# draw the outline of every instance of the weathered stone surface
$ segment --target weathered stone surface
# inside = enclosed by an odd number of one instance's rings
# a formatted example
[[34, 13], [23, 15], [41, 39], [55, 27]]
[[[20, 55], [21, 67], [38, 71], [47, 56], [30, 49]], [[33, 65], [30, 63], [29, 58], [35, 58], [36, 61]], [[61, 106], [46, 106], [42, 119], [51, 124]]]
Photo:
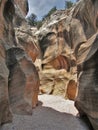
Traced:
[[[33, 63], [35, 62], [37, 55], [38, 57], [39, 52], [32, 30], [31, 30], [29, 25], [27, 23], [26, 19], [25, 19], [23, 14], [21, 12], [21, 8], [22, 8], [23, 13], [25, 8], [26, 9], [28, 8], [26, 8], [28, 5], [26, 0], [24, 0], [24, 3], [25, 4], [21, 5], [23, 2], [22, 0], [22, 2], [16, 1], [16, 10], [14, 20], [15, 21], [14, 24], [15, 33], [17, 44], [18, 47], [23, 49], [26, 52], [24, 53], [28, 56], [25, 56], [25, 61], [24, 59], [24, 55], [22, 54], [17, 54], [17, 52], [15, 52], [17, 63], [19, 62], [19, 66], [18, 68], [23, 70], [21, 70], [25, 76], [22, 80], [24, 81], [25, 78], [25, 83], [23, 83], [25, 87], [24, 93], [25, 97], [25, 99], [27, 98], [29, 102], [29, 104], [33, 107], [35, 107], [37, 104], [38, 100], [39, 84], [39, 78], [38, 73]], [[13, 76], [12, 86], [13, 86], [13, 82], [15, 82], [17, 81], [14, 81], [14, 77], [15, 73]], [[12, 52], [11, 53], [17, 50], [13, 49], [15, 50]], [[16, 71], [16, 67], [14, 71]], [[25, 9], [25, 11], [26, 14], [26, 10]], [[22, 7], [20, 6], [24, 6]], [[20, 53], [19, 51], [18, 53]], [[30, 60], [31, 58], [31, 62]], [[21, 80], [20, 81], [21, 83]]]
[[68, 99], [72, 100], [76, 100], [75, 99], [77, 95], [76, 96], [77, 90], [77, 84], [75, 80], [69, 80], [67, 87], [67, 93], [66, 91]]
[[[36, 68], [34, 64], [32, 63], [34, 63], [36, 59], [39, 54], [39, 50], [37, 45], [37, 41], [34, 36], [33, 32], [29, 25], [27, 23], [26, 19], [25, 19], [23, 14], [21, 14], [21, 10], [18, 9], [18, 6], [17, 6], [15, 14], [14, 23], [15, 34], [18, 47], [22, 48], [25, 52], [27, 56], [26, 55], [25, 60], [21, 61], [17, 59], [17, 64], [19, 61], [19, 69], [23, 69], [22, 72], [23, 72], [25, 76], [22, 80], [24, 81], [25, 78], [25, 82], [23, 83], [25, 87], [25, 90], [24, 99], [26, 99], [32, 107], [36, 107], [38, 100], [39, 84], [39, 76]], [[16, 78], [13, 77], [12, 85], [10, 86], [13, 86], [13, 82], [17, 82], [13, 80]], [[21, 59], [25, 58], [24, 57], [24, 55], [20, 55]], [[21, 1], [20, 4], [18, 0], [18, 2], [18, 3], [21, 8]], [[25, 3], [26, 6], [26, 1], [24, 1]], [[17, 5], [17, 0], [16, 3]], [[31, 62], [30, 60], [31, 58]], [[25, 63], [25, 67], [24, 65]], [[21, 83], [21, 80], [20, 81]]]
[[28, 11], [28, 1], [26, 0], [21, 1], [19, 0], [15, 0], [14, 3], [15, 7], [15, 11], [14, 20], [13, 19], [14, 23], [14, 27], [22, 26], [23, 25], [27, 25], [26, 19], [25, 18]]
[[53, 69], [48, 69], [44, 70], [39, 73], [40, 77], [40, 93], [44, 94], [42, 93], [57, 95], [65, 97], [67, 97], [66, 94], [68, 80], [71, 79], [72, 75], [71, 77], [70, 73], [67, 73], [66, 70], [62, 69], [63, 70], [56, 70], [52, 68]]
[[24, 50], [27, 54], [33, 61], [34, 63], [36, 59], [39, 54], [39, 51], [37, 43], [39, 41], [37, 41], [35, 36], [34, 35], [34, 31], [33, 33], [34, 28], [33, 30], [30, 25], [29, 26], [24, 16], [24, 12], [26, 16], [26, 14], [28, 10], [26, 7], [28, 7], [27, 0], [23, 0], [23, 1], [16, 0], [15, 5], [16, 3], [14, 22], [14, 26], [16, 39], [18, 46], [19, 46], [24, 49]]
[[[66, 38], [65, 40], [64, 27], [65, 25], [63, 21], [59, 22], [58, 21], [54, 22], [56, 20], [52, 18], [50, 18], [54, 20], [52, 21], [50, 20], [48, 24], [43, 25], [43, 26], [40, 31], [35, 34], [40, 33], [38, 34], [40, 49], [41, 47], [42, 57], [42, 70], [46, 76], [44, 77], [47, 77], [47, 80], [44, 78], [40, 77], [41, 83], [41, 89], [42, 89], [44, 93], [46, 88], [46, 94], [48, 89], [50, 91], [47, 93], [55, 94], [56, 95], [61, 95], [67, 98], [66, 93], [67, 84], [71, 77], [71, 74], [75, 74], [74, 73], [72, 68], [76, 68], [76, 60], [71, 49], [68, 45]], [[52, 88], [49, 86], [51, 86], [51, 82], [53, 82], [55, 81], [55, 83], [52, 83]], [[47, 76], [51, 73], [51, 77]], [[52, 93], [51, 93], [50, 88], [53, 90]], [[48, 81], [48, 77], [50, 79], [52, 78], [52, 80], [49, 80]], [[63, 72], [61, 77], [61, 72]], [[55, 77], [54, 75], [56, 75], [56, 79]], [[70, 75], [69, 77], [66, 75]], [[59, 13], [58, 11], [57, 14]], [[46, 71], [46, 75], [45, 73]], [[47, 73], [48, 71], [48, 75]], [[65, 11], [64, 12], [65, 14]]]
[[[66, 57], [70, 64], [70, 67], [73, 66], [73, 61], [75, 61], [74, 55], [76, 57], [76, 61], [78, 68], [78, 95], [76, 101], [76, 106], [82, 114], [86, 114], [91, 122], [94, 129], [98, 130], [98, 94], [97, 88], [98, 84], [97, 79], [98, 78], [97, 73], [97, 63], [98, 47], [97, 43], [98, 39], [98, 31], [97, 33], [98, 27], [98, 1], [96, 0], [81, 0], [72, 8], [68, 10], [64, 11], [60, 11], [60, 13], [56, 13], [51, 16], [42, 27], [39, 32], [37, 32], [40, 41], [40, 45], [42, 52], [42, 61], [44, 64], [48, 64], [56, 58], [61, 55]], [[55, 62], [55, 66], [57, 64], [59, 63]], [[52, 66], [53, 67], [54, 67], [54, 62]]]
[[[98, 84], [97, 78], [98, 78], [97, 69], [98, 61], [97, 63], [98, 48], [97, 44], [98, 38], [98, 15], [97, 17], [98, 11], [98, 0], [82, 0], [70, 9], [63, 11], [57, 12], [51, 16], [50, 20], [46, 22], [38, 32], [35, 33], [38, 35], [40, 46], [42, 54], [42, 73], [46, 73], [43, 75], [41, 75], [41, 85], [45, 84], [46, 87], [49, 81], [49, 90], [44, 89], [40, 88], [42, 92], [52, 94], [50, 93], [58, 94], [66, 96], [67, 83], [70, 82], [71, 76], [68, 75], [74, 75], [76, 72], [75, 68], [77, 63], [78, 79], [78, 95], [76, 99], [76, 106], [79, 111], [81, 115], [87, 115], [92, 124], [93, 128], [96, 130], [98, 130], [98, 92], [97, 88]], [[9, 105], [11, 104], [12, 111], [16, 108], [18, 114], [22, 109], [23, 115], [26, 111], [26, 113], [31, 113], [31, 104], [36, 105], [37, 101], [39, 82], [38, 74], [32, 62], [32, 59], [34, 62], [38, 54], [37, 46], [34, 43], [36, 42], [31, 42], [33, 37], [31, 35], [31, 31], [28, 35], [27, 33], [29, 29], [25, 30], [23, 28], [28, 27], [25, 18], [24, 20], [24, 15], [21, 10], [17, 4], [20, 1], [16, 0], [16, 10], [13, 5], [13, 0], [2, 0], [0, 4], [0, 63], [4, 66], [0, 68], [0, 76], [1, 80], [0, 81], [0, 106], [2, 103], [2, 107], [0, 107], [0, 124], [11, 120], [12, 118]], [[75, 98], [74, 97], [76, 89], [75, 87], [71, 94], [71, 98]], [[13, 15], [15, 15], [14, 22], [14, 26], [16, 30], [16, 34], [14, 33], [13, 26]], [[24, 42], [25, 38], [29, 41]], [[15, 90], [20, 91], [16, 93], [15, 94]], [[32, 47], [32, 51], [28, 49]], [[25, 31], [22, 33], [22, 28]], [[21, 30], [20, 28], [21, 24], [22, 26]], [[15, 40], [15, 35], [17, 36]], [[52, 72], [54, 68], [54, 73]], [[7, 80], [9, 76], [9, 81]], [[71, 89], [73, 88], [73, 83]], [[22, 8], [24, 9], [24, 5]], [[31, 58], [28, 57], [31, 56]], [[51, 87], [50, 85], [51, 81]]]
[[[12, 120], [12, 115], [10, 109], [9, 101], [8, 86], [8, 80], [9, 72], [5, 62], [5, 60], [2, 56], [1, 54], [0, 57], [0, 125], [4, 123], [6, 123]], [[2, 49], [1, 47], [0, 49]]]
[[[21, 14], [20, 8], [13, 8], [16, 7], [21, 7], [21, 1], [15, 1], [15, 4], [13, 0], [3, 0], [1, 1], [0, 2], [0, 124], [2, 124], [8, 122], [12, 120], [12, 114], [11, 112], [22, 114], [31, 114], [32, 112], [32, 107], [35, 107], [38, 101], [39, 83], [39, 79], [37, 71], [34, 65], [33, 64], [32, 60], [27, 53], [24, 47], [21, 46], [21, 44], [17, 43], [17, 41], [15, 37], [14, 27], [18, 26], [22, 24], [23, 22], [26, 23], [23, 14]], [[19, 9], [19, 13], [22, 17], [22, 18], [19, 22], [19, 25], [14, 21], [18, 20], [16, 18], [16, 13], [18, 17], [18, 11], [17, 13], [16, 9]], [[32, 46], [33, 50], [35, 49], [33, 45], [30, 46], [29, 44], [28, 50]], [[18, 3], [19, 3], [19, 6], [13, 6]], [[23, 18], [24, 21], [22, 22], [21, 22]], [[23, 6], [23, 11], [24, 9], [24, 4]], [[35, 55], [34, 59], [36, 57]]]
[[[15, 114], [16, 113], [24, 114], [28, 113], [32, 113], [32, 108], [33, 107], [35, 107], [38, 101], [39, 84], [39, 81], [38, 74], [35, 67], [32, 63], [32, 60], [28, 58], [28, 57], [22, 49], [18, 48], [12, 48], [7, 51], [8, 58], [7, 61], [8, 67], [10, 71], [9, 80], [9, 91], [10, 103]], [[31, 107], [29, 106], [33, 106]]]
[[[95, 130], [97, 130], [98, 129], [98, 125], [96, 124], [98, 124], [97, 120], [98, 118], [98, 114], [97, 109], [98, 111], [98, 104], [97, 106], [98, 102], [97, 89], [97, 63], [98, 65], [97, 60], [98, 55], [97, 46], [97, 34], [96, 37], [94, 35], [93, 39], [93, 41], [91, 37], [90, 41], [86, 43], [85, 50], [82, 44], [81, 46], [78, 54], [80, 55], [80, 54], [84, 49], [84, 51], [86, 55], [83, 55], [83, 56], [80, 61], [79, 59], [78, 69], [79, 75], [78, 74], [79, 82], [79, 88], [78, 95], [76, 103], [76, 106], [80, 112], [81, 115], [83, 115], [87, 114]], [[91, 47], [89, 44], [92, 43]], [[86, 44], [88, 43], [88, 45]]]
[[4, 0], [0, 2], [0, 125], [4, 123], [6, 123], [12, 120], [12, 115], [10, 109], [9, 100], [8, 87], [8, 83], [9, 71], [6, 65], [6, 49], [12, 46], [12, 42], [14, 47], [13, 33], [12, 26], [13, 26], [12, 23], [12, 19], [14, 12], [14, 6], [12, 2], [13, 1], [11, 1]]
[[[83, 43], [80, 45], [78, 44], [77, 50], [76, 53], [77, 57], [78, 69], [78, 79], [79, 83], [78, 88], [79, 88], [78, 95], [76, 101], [76, 105], [79, 111], [83, 113], [84, 116], [86, 114], [90, 120], [94, 129], [97, 130], [98, 128], [98, 100], [97, 89], [97, 85], [98, 83], [96, 82], [97, 76], [97, 66], [96, 68], [97, 63], [97, 59], [96, 59], [98, 54], [97, 49], [98, 51], [97, 38], [97, 15], [98, 11], [97, 6], [98, 8], [98, 2], [97, 0], [93, 1], [91, 0], [89, 0], [84, 2], [84, 6], [81, 12], [81, 7], [78, 12], [75, 16], [76, 17], [80, 20], [84, 33], [85, 36], [87, 40], [87, 42]], [[80, 12], [81, 14], [81, 18], [78, 17]]]
[[[59, 22], [57, 25], [53, 24], [54, 26], [52, 27], [51, 23], [48, 28], [48, 26], [46, 26], [46, 30], [44, 30], [43, 31], [43, 27], [39, 35], [40, 43], [40, 47], [42, 51], [42, 63], [43, 65], [50, 64], [51, 64], [53, 68], [58, 69], [66, 69], [68, 71], [70, 67], [70, 62], [74, 62], [74, 65], [72, 66], [75, 66], [75, 57], [71, 54], [73, 53], [69, 46], [68, 45], [64, 38], [64, 24], [63, 22]], [[44, 34], [45, 32], [46, 31], [46, 35]], [[40, 39], [40, 35], [42, 36]]]
[[20, 1], [21, 0], [15, 0], [16, 5], [19, 9], [20, 10], [21, 10], [24, 16], [26, 16], [28, 12], [28, 7], [29, 9], [28, 4], [28, 0], [24, 0]]
[[34, 37], [31, 30], [30, 31], [30, 27], [27, 25], [24, 26], [20, 26], [16, 28], [15, 29], [15, 35], [17, 39], [17, 43], [22, 47], [23, 47], [23, 48], [27, 54], [32, 60], [34, 63], [39, 54], [39, 51], [36, 39]]
[[45, 68], [50, 68], [48, 66], [55, 68], [57, 70], [63, 69], [68, 70], [69, 70], [69, 64], [67, 58], [61, 55], [59, 55], [59, 56], [55, 58], [51, 61], [49, 62], [45, 65], [43, 64], [44, 69]]

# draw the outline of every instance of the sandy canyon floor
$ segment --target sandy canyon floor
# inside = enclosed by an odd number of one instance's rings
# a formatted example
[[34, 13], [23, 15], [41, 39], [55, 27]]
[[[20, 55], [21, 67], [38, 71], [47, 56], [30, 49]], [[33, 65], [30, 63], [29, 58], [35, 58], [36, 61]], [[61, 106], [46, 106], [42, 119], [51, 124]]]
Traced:
[[0, 126], [0, 130], [90, 130], [86, 124], [82, 120], [77, 117], [76, 116], [78, 112], [74, 106], [74, 102], [72, 101], [66, 100], [61, 97], [57, 96], [47, 95], [39, 95], [39, 106], [32, 110], [33, 112], [32, 116], [28, 116], [14, 115], [14, 118], [12, 123], [4, 125], [1, 128]]

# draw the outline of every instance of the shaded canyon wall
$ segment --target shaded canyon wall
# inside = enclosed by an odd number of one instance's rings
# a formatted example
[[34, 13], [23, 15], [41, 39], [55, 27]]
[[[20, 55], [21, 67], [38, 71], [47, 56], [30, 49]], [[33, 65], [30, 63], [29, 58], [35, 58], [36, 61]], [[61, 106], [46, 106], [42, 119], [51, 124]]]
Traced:
[[[22, 46], [19, 42], [18, 38], [16, 35], [15, 30], [14, 28], [22, 26], [22, 23], [25, 23], [25, 26], [27, 26], [24, 16], [27, 12], [27, 1], [22, 1], [22, 3], [24, 3], [22, 7], [21, 6], [21, 1], [15, 1], [15, 4], [13, 0], [1, 0], [0, 3], [0, 51], [0, 99], [0, 124], [2, 124], [8, 122], [12, 120], [12, 113], [25, 114], [32, 114], [32, 107], [35, 107], [38, 101], [39, 83], [39, 77], [36, 68], [33, 63], [33, 59], [34, 61], [36, 59], [37, 51], [36, 47], [32, 41], [33, 37], [32, 39], [29, 38], [31, 34], [26, 35], [26, 37], [30, 40], [27, 40], [27, 45], [28, 43], [32, 48], [33, 53], [35, 49], [36, 55], [32, 54], [33, 58], [28, 54], [29, 52], [25, 50], [29, 47]], [[21, 16], [20, 22], [19, 25], [17, 21], [17, 17], [19, 18]], [[19, 8], [21, 7], [23, 10], [23, 11]], [[24, 42], [23, 40], [23, 44], [25, 44]], [[19, 5], [16, 4], [18, 3]]]

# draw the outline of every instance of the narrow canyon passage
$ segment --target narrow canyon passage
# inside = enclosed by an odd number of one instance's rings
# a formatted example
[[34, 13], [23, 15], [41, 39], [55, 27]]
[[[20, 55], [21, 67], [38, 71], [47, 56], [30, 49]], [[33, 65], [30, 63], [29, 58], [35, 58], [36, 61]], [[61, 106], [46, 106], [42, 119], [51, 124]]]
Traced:
[[[98, 0], [77, 0], [77, 3], [70, 8], [62, 10], [57, 9], [53, 12], [49, 11], [46, 18], [39, 21], [30, 20], [26, 17], [29, 9], [28, 0], [0, 0], [0, 130], [93, 130], [84, 121], [77, 116], [77, 111], [72, 100], [76, 102], [76, 106], [82, 116], [86, 115], [89, 119], [94, 129], [94, 130], [98, 130], [98, 66], [98, 61], [97, 59], [98, 53]], [[37, 107], [33, 109], [31, 108], [36, 106], [39, 98], [39, 103]], [[58, 95], [63, 97], [54, 96], [52, 95]], [[40, 27], [36, 26], [41, 23]], [[6, 124], [11, 121], [13, 121], [9, 124]], [[30, 22], [34, 24], [32, 26]], [[44, 95], [46, 94], [52, 94], [50, 95]], [[38, 97], [38, 92], [40, 94]], [[42, 8], [46, 8], [42, 6]], [[37, 16], [33, 14], [33, 16]]]
[[80, 119], [77, 117], [76, 116], [78, 112], [77, 111], [74, 106], [74, 102], [69, 100], [65, 100], [64, 98], [58, 96], [48, 95], [39, 95], [39, 106], [34, 109], [33, 110], [33, 114], [32, 116], [28, 116], [14, 115], [14, 118], [12, 123], [3, 125], [0, 129], [1, 130], [90, 130], [86, 124]]

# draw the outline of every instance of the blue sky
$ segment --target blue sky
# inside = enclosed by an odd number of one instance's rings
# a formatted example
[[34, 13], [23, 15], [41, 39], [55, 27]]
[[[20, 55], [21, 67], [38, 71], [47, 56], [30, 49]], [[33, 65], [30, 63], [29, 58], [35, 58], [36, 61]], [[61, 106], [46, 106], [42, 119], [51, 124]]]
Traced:
[[[37, 15], [38, 19], [40, 19], [46, 14], [47, 14], [50, 9], [55, 6], [58, 8], [56, 9], [64, 9], [65, 5], [65, 0], [28, 0], [29, 4], [29, 10], [28, 14], [29, 16], [32, 12], [33, 13]], [[77, 0], [72, 0], [70, 1], [74, 2]]]

